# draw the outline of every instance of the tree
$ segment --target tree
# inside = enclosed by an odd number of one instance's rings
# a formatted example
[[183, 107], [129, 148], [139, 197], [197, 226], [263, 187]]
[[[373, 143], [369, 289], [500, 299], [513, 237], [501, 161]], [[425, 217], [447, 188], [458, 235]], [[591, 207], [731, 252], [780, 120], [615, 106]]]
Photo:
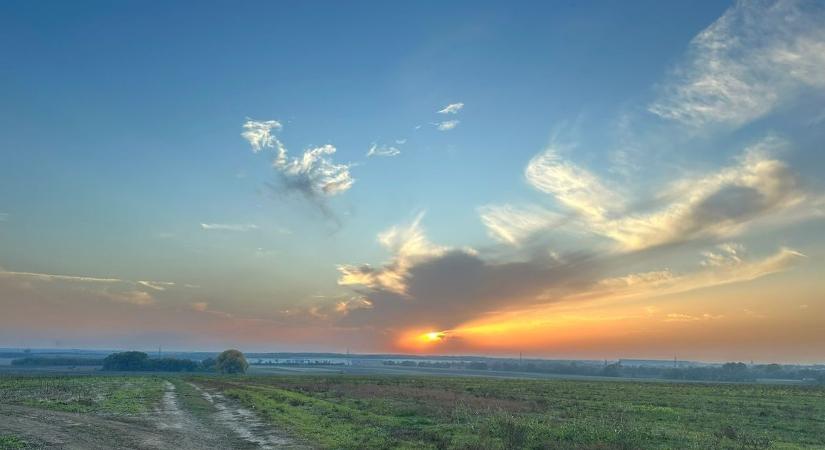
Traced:
[[148, 356], [146, 353], [135, 351], [128, 351], [126, 352], [114, 353], [107, 356], [103, 361], [103, 370], [129, 371], [146, 370], [149, 365]]
[[248, 367], [248, 364], [243, 353], [238, 350], [231, 349], [223, 352], [217, 357], [216, 364], [217, 370], [222, 373], [231, 374], [245, 373]]
[[201, 361], [200, 365], [202, 370], [211, 372], [216, 370], [216, 360], [213, 358], [209, 357]]

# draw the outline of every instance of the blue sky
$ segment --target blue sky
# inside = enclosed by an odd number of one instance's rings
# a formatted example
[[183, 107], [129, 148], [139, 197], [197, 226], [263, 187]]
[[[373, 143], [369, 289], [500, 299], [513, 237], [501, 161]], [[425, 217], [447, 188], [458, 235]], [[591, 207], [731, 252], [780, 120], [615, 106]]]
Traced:
[[[244, 345], [264, 348], [274, 340], [289, 348], [326, 348], [347, 339], [366, 350], [396, 349], [404, 330], [431, 327], [451, 331], [451, 351], [512, 351], [485, 347], [460, 330], [483, 318], [566, 301], [585, 292], [547, 293], [573, 283], [596, 297], [600, 282], [618, 277], [669, 272], [687, 292], [733, 282], [749, 293], [746, 279], [797, 274], [820, 267], [824, 105], [822, 4], [815, 2], [532, 2], [417, 2], [408, 4], [381, 2], [120, 3], [8, 2], [0, 6], [0, 154], [0, 266], [6, 273], [8, 301], [30, 304], [37, 298], [56, 313], [78, 307], [93, 316], [108, 308], [79, 297], [113, 298], [118, 308], [137, 308], [147, 317], [128, 323], [134, 333], [87, 335], [74, 328], [45, 332], [49, 319], [0, 336], [7, 344], [45, 345], [57, 338], [86, 345], [154, 346], [144, 334], [161, 333], [178, 346]], [[460, 252], [488, 268], [517, 263], [515, 286], [489, 301], [466, 300], [466, 286], [445, 286], [434, 301], [411, 294], [418, 272]], [[673, 273], [700, 274], [703, 255], [713, 252], [739, 264], [745, 248], [754, 265], [787, 248], [806, 262], [738, 276], [718, 274], [698, 287]], [[52, 294], [21, 290], [20, 280], [37, 274], [127, 280], [118, 288], [50, 284]], [[525, 289], [536, 281], [519, 279], [537, 266], [552, 271], [579, 258], [599, 261], [581, 269], [594, 277]], [[257, 130], [268, 121], [271, 134], [289, 153], [278, 166], [276, 140], [264, 141], [259, 152], [242, 135], [244, 123]], [[314, 177], [331, 166], [347, 183], [330, 193], [312, 189]], [[187, 318], [183, 331], [150, 327], [151, 309]], [[264, 320], [295, 331], [242, 333], [243, 320]], [[421, 305], [401, 315], [422, 320], [401, 321], [380, 303]], [[303, 152], [327, 145], [336, 150], [298, 167]], [[650, 288], [639, 301], [655, 304], [674, 292]], [[669, 314], [731, 318], [729, 312], [679, 312], [680, 304]], [[589, 350], [572, 343], [551, 352], [586, 355]], [[197, 316], [220, 323], [221, 332], [204, 332]], [[112, 311], [99, 313], [99, 322], [112, 323]], [[685, 300], [688, 311], [710, 302]], [[389, 155], [366, 155], [372, 147]], [[732, 355], [743, 344], [729, 343]], [[779, 306], [764, 298], [765, 309]]]

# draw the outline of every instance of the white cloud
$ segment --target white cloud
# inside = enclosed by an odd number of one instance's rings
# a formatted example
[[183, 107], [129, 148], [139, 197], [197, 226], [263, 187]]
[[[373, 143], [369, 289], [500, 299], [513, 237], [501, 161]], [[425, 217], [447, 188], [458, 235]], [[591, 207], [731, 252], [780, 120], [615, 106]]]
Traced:
[[[641, 213], [627, 210], [628, 202], [615, 187], [609, 186], [593, 173], [572, 163], [562, 160], [553, 146], [532, 159], [524, 172], [528, 183], [540, 191], [550, 194], [562, 205], [576, 214], [566, 224], [568, 230], [585, 231], [614, 240], [623, 250], [633, 250], [705, 237], [724, 238], [739, 234], [754, 224], [796, 220], [821, 214], [822, 197], [806, 192], [796, 174], [784, 163], [771, 155], [784, 146], [784, 142], [773, 137], [768, 137], [745, 150], [733, 165], [708, 174], [684, 177], [661, 189], [655, 201], [664, 205], [650, 212]], [[559, 223], [549, 211], [543, 212], [538, 207], [524, 212], [510, 206], [479, 210], [481, 219], [495, 238], [514, 245], [527, 235]]]
[[282, 163], [276, 162], [275, 166], [283, 175], [288, 188], [298, 190], [310, 196], [332, 196], [346, 191], [353, 186], [354, 180], [349, 172], [350, 164], [336, 164], [327, 156], [332, 155], [337, 151], [334, 146], [328, 144], [323, 146], [306, 150], [300, 158], [285, 159]]
[[403, 139], [396, 139], [395, 142], [398, 145], [404, 145], [407, 141], [407, 139], [405, 138]]
[[50, 281], [71, 281], [97, 283], [118, 283], [129, 282], [129, 281], [116, 278], [106, 278], [83, 276], [60, 275], [43, 273], [23, 272], [19, 272], [0, 270], [0, 277], [19, 277], [36, 279], [36, 280], [49, 282]]
[[[699, 289], [754, 280], [772, 274], [787, 270], [800, 262], [806, 256], [793, 249], [781, 248], [773, 254], [758, 260], [748, 260], [741, 257], [741, 246], [733, 258], [729, 252], [722, 263], [714, 266], [701, 262], [699, 270], [678, 275], [667, 269], [657, 271], [637, 273], [600, 280], [595, 286], [583, 292], [572, 295], [570, 298], [609, 298], [613, 299], [644, 298], [681, 293]], [[728, 252], [735, 248], [722, 246]]]
[[716, 320], [724, 318], [724, 315], [714, 315], [707, 313], [700, 315], [693, 315], [677, 313], [670, 313], [665, 316], [664, 322], [688, 322], [703, 321]]
[[338, 301], [335, 305], [335, 311], [340, 314], [344, 314], [345, 315], [354, 310], [363, 309], [370, 309], [374, 306], [372, 302], [367, 298], [362, 296], [358, 296], [345, 300]]
[[551, 228], [563, 220], [561, 215], [537, 206], [489, 205], [479, 208], [479, 214], [491, 237], [501, 242], [513, 245], [519, 245], [533, 234], [539, 231]]
[[249, 118], [243, 125], [244, 130], [241, 134], [250, 144], [255, 154], [265, 148], [273, 148], [277, 149], [277, 154], [276, 161], [283, 161], [286, 156], [286, 148], [276, 136], [274, 133], [282, 129], [281, 123], [275, 120], [261, 121], [256, 121]]
[[695, 126], [717, 123], [739, 126], [765, 115], [806, 88], [825, 89], [825, 10], [815, 2], [782, 0], [777, 2], [755, 1], [739, 1], [720, 18], [692, 40], [686, 62], [679, 67], [670, 81], [665, 84], [663, 95], [649, 106], [649, 110], [662, 117]]
[[[45, 289], [47, 285], [66, 293], [70, 289], [110, 301], [118, 303], [125, 303], [142, 306], [154, 304], [156, 300], [151, 294], [142, 289], [146, 288], [156, 291], [164, 291], [171, 287], [176, 286], [175, 282], [159, 281], [135, 281], [118, 278], [108, 278], [89, 276], [82, 276], [29, 272], [19, 272], [0, 269], [0, 281], [5, 279], [13, 281], [18, 280], [21, 286], [25, 286], [29, 289]], [[37, 283], [42, 283], [39, 288]]]
[[165, 291], [167, 288], [175, 286], [175, 282], [169, 282], [147, 281], [138, 281], [137, 284], [144, 286], [157, 291]]
[[157, 302], [152, 295], [147, 292], [138, 290], [131, 290], [124, 292], [104, 292], [103, 296], [114, 302], [131, 304], [141, 306], [153, 305]]
[[200, 225], [203, 230], [212, 231], [227, 231], [244, 232], [258, 229], [258, 226], [254, 224], [232, 224], [210, 223], [201, 223]]
[[443, 114], [457, 114], [459, 111], [463, 109], [464, 105], [464, 103], [460, 102], [456, 103], [453, 103], [446, 106], [442, 109], [438, 111], [438, 113]]
[[453, 129], [457, 127], [460, 122], [461, 121], [455, 120], [447, 120], [449, 121], [445, 121], [439, 122], [434, 124], [439, 131], [448, 131]]
[[9, 214], [7, 213], [0, 213], [0, 222], [5, 222], [8, 220]]
[[399, 149], [393, 146], [388, 146], [384, 145], [380, 146], [374, 143], [373, 143], [370, 148], [366, 155], [368, 157], [377, 156], [390, 157], [399, 155], [401, 152]]
[[[349, 189], [355, 181], [349, 172], [350, 164], [335, 164], [329, 156], [336, 153], [336, 148], [329, 144], [306, 150], [301, 157], [288, 157], [287, 149], [277, 138], [273, 132], [281, 130], [283, 126], [276, 120], [262, 121], [257, 121], [249, 119], [243, 125], [244, 131], [241, 135], [249, 141], [255, 153], [264, 148], [277, 148], [278, 153], [273, 162], [273, 167], [282, 175], [285, 189], [290, 190], [296, 190], [311, 198], [336, 195]], [[237, 229], [238, 226], [230, 225], [237, 231], [247, 231], [244, 229]], [[208, 228], [204, 225], [204, 229], [233, 229], [231, 228]]]
[[402, 295], [406, 293], [406, 279], [410, 268], [417, 264], [443, 255], [448, 249], [431, 243], [426, 237], [420, 223], [423, 217], [421, 212], [411, 224], [405, 227], [394, 226], [378, 235], [378, 242], [392, 253], [392, 260], [380, 268], [374, 268], [368, 265], [355, 266], [349, 265], [339, 265], [338, 269], [341, 275], [338, 281], [339, 285], [358, 285], [365, 286], [375, 289], [382, 289]]
[[728, 267], [742, 263], [742, 259], [745, 249], [741, 244], [731, 243], [723, 243], [716, 246], [719, 251], [706, 251], [702, 253], [705, 258], [700, 264], [707, 267]]
[[562, 160], [558, 153], [556, 145], [552, 145], [547, 149], [530, 160], [525, 170], [525, 177], [528, 183], [540, 191], [553, 195], [560, 203], [592, 219], [604, 219], [608, 211], [623, 208], [623, 199], [615, 194], [615, 190], [604, 186], [600, 179], [592, 173], [569, 162]]

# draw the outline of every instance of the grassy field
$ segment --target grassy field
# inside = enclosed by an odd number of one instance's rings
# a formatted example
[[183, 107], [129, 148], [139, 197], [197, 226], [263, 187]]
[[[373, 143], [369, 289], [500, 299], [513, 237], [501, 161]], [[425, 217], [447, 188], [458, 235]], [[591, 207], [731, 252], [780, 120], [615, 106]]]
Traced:
[[58, 411], [85, 413], [95, 413], [103, 415], [135, 415], [149, 411], [160, 399], [163, 394], [163, 382], [161, 378], [148, 376], [100, 377], [26, 377], [0, 378], [0, 404], [22, 405]]
[[[61, 376], [0, 378], [0, 408], [25, 407], [64, 415], [55, 419], [74, 421], [81, 417], [104, 418], [115, 433], [130, 434], [135, 424], [146, 424], [141, 434], [166, 433], [169, 442], [189, 442], [200, 435], [208, 446], [206, 431], [217, 429], [228, 408], [248, 408], [276, 430], [314, 447], [337, 449], [398, 448], [417, 449], [637, 449], [695, 449], [825, 448], [825, 387], [746, 384], [692, 384], [616, 381], [494, 379], [488, 378], [323, 375], [217, 377], [140, 376]], [[174, 397], [175, 417], [186, 417], [182, 428], [156, 428], [147, 418], [175, 419], [162, 411]], [[27, 448], [27, 438], [3, 432], [0, 423], [0, 449]], [[77, 435], [70, 430], [59, 435], [61, 439]], [[229, 399], [216, 409], [215, 398]], [[100, 424], [90, 422], [91, 430]]]
[[693, 384], [485, 379], [481, 378], [333, 377], [251, 377], [239, 379], [201, 378], [196, 382], [221, 390], [262, 414], [269, 420], [324, 448], [461, 448], [465, 449], [568, 448], [596, 449], [667, 448], [825, 448], [825, 388], [736, 384]]

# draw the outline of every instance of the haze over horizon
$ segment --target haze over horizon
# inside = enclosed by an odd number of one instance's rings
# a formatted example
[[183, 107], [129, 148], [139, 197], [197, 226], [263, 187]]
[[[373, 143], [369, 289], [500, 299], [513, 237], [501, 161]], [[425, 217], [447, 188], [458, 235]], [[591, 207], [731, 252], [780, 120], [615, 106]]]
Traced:
[[506, 4], [489, 2], [341, 3], [323, 2], [232, 4], [215, 2], [135, 3], [4, 2], [0, 8], [0, 227], [0, 347], [213, 350], [235, 347], [251, 351], [512, 355], [566, 359], [632, 358], [802, 363], [825, 362], [825, 3], [815, 0]]

